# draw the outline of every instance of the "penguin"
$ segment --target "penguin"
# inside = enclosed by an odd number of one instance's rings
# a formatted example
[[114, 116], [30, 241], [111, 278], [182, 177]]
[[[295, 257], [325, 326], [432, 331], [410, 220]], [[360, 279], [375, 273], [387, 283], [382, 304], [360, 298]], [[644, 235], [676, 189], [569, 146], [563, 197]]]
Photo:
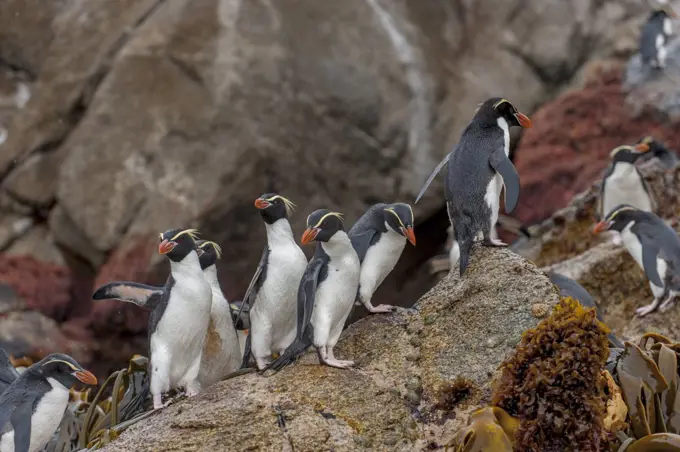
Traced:
[[[601, 322], [605, 323], [594, 300], [587, 290], [584, 287], [574, 280], [558, 273], [554, 272], [547, 272], [548, 276], [551, 281], [560, 291], [560, 297], [570, 297], [576, 300], [581, 304], [586, 307], [595, 309], [597, 319]], [[610, 348], [624, 348], [623, 343], [615, 336], [613, 332], [609, 332], [608, 336]]]
[[380, 203], [372, 206], [361, 216], [348, 232], [351, 243], [359, 258], [361, 265], [359, 291], [357, 298], [366, 308], [370, 313], [383, 313], [392, 311], [394, 307], [390, 305], [381, 305], [374, 307], [370, 301], [375, 291], [393, 269], [402, 253], [407, 240], [415, 247], [416, 241], [414, 230], [414, 215], [410, 205], [403, 203], [390, 204]]
[[250, 327], [249, 311], [249, 307], [240, 300], [230, 302], [230, 306], [234, 328], [238, 331], [245, 331], [246, 334]]
[[680, 291], [680, 240], [675, 231], [654, 213], [641, 210], [625, 203], [616, 207], [600, 222], [594, 227], [593, 232], [597, 234], [609, 230], [619, 231], [623, 244], [629, 253], [644, 271], [649, 281], [651, 291], [655, 295], [652, 304], [636, 309], [636, 313], [641, 317], [659, 308], [662, 312], [669, 308], [675, 297]]
[[656, 206], [648, 186], [635, 164], [636, 160], [650, 151], [650, 146], [643, 141], [633, 146], [619, 146], [611, 151], [612, 162], [605, 171], [601, 182], [598, 203], [599, 218], [603, 218], [617, 206], [625, 203], [645, 211], [656, 212]]
[[171, 272], [164, 287], [160, 288], [126, 281], [109, 283], [98, 288], [93, 295], [93, 300], [114, 299], [132, 303], [151, 310], [149, 325], [150, 372], [151, 376], [150, 387], [153, 398], [154, 409], [163, 408], [162, 393], [175, 388], [184, 387], [189, 398], [195, 395], [202, 389], [198, 377], [206, 334], [209, 326], [212, 301], [212, 288], [203, 274], [196, 249], [197, 231], [193, 229], [172, 229], [160, 234], [159, 253], [169, 258]]
[[69, 390], [76, 384], [97, 386], [97, 378], [67, 354], [51, 354], [31, 366], [18, 376], [0, 396], [0, 452], [37, 452], [42, 450], [50, 440], [60, 424], [69, 403]]
[[642, 30], [639, 43], [640, 54], [644, 65], [648, 65], [655, 69], [665, 69], [667, 50], [666, 46], [672, 33], [672, 26], [671, 17], [677, 17], [672, 8], [664, 7], [653, 11], [650, 15]]
[[638, 141], [636, 144], [640, 144], [643, 143], [649, 146], [650, 152], [645, 153], [645, 156], [657, 157], [662, 164], [668, 169], [671, 169], [675, 167], [677, 163], [677, 157], [675, 153], [671, 151], [661, 142], [650, 136], [646, 136]]
[[2, 394], [19, 375], [18, 371], [13, 366], [9, 357], [4, 350], [0, 349], [0, 394]]
[[221, 258], [221, 248], [213, 241], [197, 240], [196, 246], [200, 264], [204, 275], [212, 290], [212, 298], [210, 320], [203, 349], [198, 379], [202, 388], [212, 385], [240, 367], [242, 358], [237, 334], [235, 329], [229, 304], [224, 296], [218, 279], [216, 267], [217, 260]]
[[245, 345], [242, 367], [247, 368], [251, 352], [259, 370], [263, 370], [271, 361], [272, 352], [280, 354], [294, 341], [296, 333], [297, 288], [307, 265], [307, 258], [295, 240], [288, 218], [295, 205], [287, 198], [275, 193], [267, 193], [256, 199], [255, 204], [265, 224], [267, 240], [259, 264], [246, 292], [241, 307], [248, 306], [250, 326]]
[[518, 201], [520, 185], [518, 173], [508, 156], [510, 148], [509, 127], [516, 126], [531, 128], [531, 120], [506, 99], [496, 97], [485, 100], [478, 108], [472, 120], [464, 130], [459, 141], [454, 150], [439, 163], [427, 180], [416, 200], [418, 201], [436, 175], [448, 161], [448, 172], [445, 185], [445, 194], [448, 215], [458, 247], [460, 266], [460, 275], [463, 276], [468, 265], [470, 251], [474, 240], [481, 231], [484, 246], [508, 246], [495, 238], [491, 228], [497, 223], [501, 189], [505, 186], [505, 211], [511, 214]]
[[333, 349], [339, 338], [346, 320], [352, 309], [359, 287], [361, 263], [349, 237], [344, 230], [341, 214], [324, 209], [319, 209], [310, 214], [307, 220], [307, 228], [300, 241], [304, 245], [313, 241], [317, 242], [315, 253], [306, 268], [299, 286], [297, 301], [298, 305], [297, 332], [295, 340], [280, 357], [266, 368], [277, 371], [295, 361], [304, 351], [312, 345], [316, 348], [320, 363], [337, 368], [347, 368], [354, 365], [353, 361], [339, 360], [334, 357]]

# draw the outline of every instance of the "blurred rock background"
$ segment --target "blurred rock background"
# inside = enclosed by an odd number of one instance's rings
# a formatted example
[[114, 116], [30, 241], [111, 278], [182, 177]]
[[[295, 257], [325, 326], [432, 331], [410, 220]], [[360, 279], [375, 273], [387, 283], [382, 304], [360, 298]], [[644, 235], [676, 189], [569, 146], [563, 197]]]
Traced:
[[[116, 278], [161, 284], [168, 266], [156, 252], [158, 232], [173, 227], [195, 227], [225, 249], [219, 272], [228, 299], [239, 299], [245, 291], [264, 244], [264, 230], [252, 201], [263, 192], [279, 191], [298, 205], [291, 225], [300, 235], [308, 212], [325, 206], [345, 213], [348, 228], [372, 202], [413, 200], [435, 164], [451, 149], [479, 102], [490, 96], [505, 96], [531, 117], [535, 125], [521, 139], [515, 130], [514, 158], [522, 181], [521, 203], [513, 215], [529, 225], [548, 218], [597, 179], [613, 147], [653, 134], [674, 149], [679, 139], [670, 97], [680, 68], [671, 64], [666, 83], [636, 75], [628, 64], [651, 6], [644, 0], [438, 0], [346, 0], [340, 3], [311, 0], [126, 0], [99, 2], [77, 0], [2, 0], [0, 10], [0, 345], [17, 354], [41, 355], [59, 349], [103, 373], [121, 367], [134, 352], [146, 351], [146, 314], [115, 301], [91, 304], [93, 287]], [[416, 208], [418, 247], [407, 247], [401, 262], [381, 288], [374, 303], [410, 305], [436, 282], [423, 264], [443, 247], [448, 224], [443, 201], [443, 180], [439, 177]]]

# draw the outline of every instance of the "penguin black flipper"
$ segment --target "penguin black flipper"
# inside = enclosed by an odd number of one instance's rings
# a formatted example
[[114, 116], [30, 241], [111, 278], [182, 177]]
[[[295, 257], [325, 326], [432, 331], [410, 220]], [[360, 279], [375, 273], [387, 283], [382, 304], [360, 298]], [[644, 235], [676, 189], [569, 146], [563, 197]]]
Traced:
[[143, 308], [152, 309], [157, 306], [161, 299], [165, 289], [161, 287], [150, 286], [133, 282], [123, 281], [118, 281], [103, 285], [96, 290], [92, 297], [95, 300], [114, 299], [135, 304]]
[[659, 287], [665, 287], [657, 270], [657, 257], [660, 251], [653, 241], [641, 234], [640, 239], [642, 250], [642, 260], [645, 273], [650, 282]]
[[501, 175], [505, 188], [505, 212], [510, 213], [513, 211], [518, 201], [520, 188], [520, 181], [519, 176], [514, 166], [510, 160], [505, 154], [504, 150], [501, 148], [493, 152], [489, 158], [489, 163], [497, 173]]
[[11, 363], [8, 356], [4, 350], [0, 349], [0, 394], [2, 394], [9, 385], [15, 380], [19, 377], [19, 374]]
[[415, 205], [423, 195], [433, 180], [436, 176], [448, 162], [451, 153], [448, 153], [436, 167], [428, 178], [426, 182], [422, 188], [414, 203]]
[[251, 308], [252, 310], [255, 299], [256, 289], [260, 287], [266, 275], [266, 268], [268, 261], [269, 253], [269, 249], [267, 245], [265, 245], [257, 268], [251, 280], [241, 303], [240, 308], [234, 320], [234, 324], [238, 323], [243, 307], [247, 304], [250, 310]]
[[267, 366], [263, 371], [270, 369], [277, 371], [296, 360], [303, 352], [312, 345], [313, 337], [313, 329], [311, 323], [311, 319], [317, 287], [320, 281], [325, 280], [329, 258], [319, 244], [314, 255], [308, 264], [299, 285], [297, 304], [297, 329], [296, 338], [280, 357]]
[[365, 257], [370, 246], [374, 244], [377, 240], [378, 236], [378, 231], [374, 229], [368, 230], [363, 232], [363, 233], [350, 236], [351, 243], [356, 252], [359, 257], [360, 263], [362, 263]]

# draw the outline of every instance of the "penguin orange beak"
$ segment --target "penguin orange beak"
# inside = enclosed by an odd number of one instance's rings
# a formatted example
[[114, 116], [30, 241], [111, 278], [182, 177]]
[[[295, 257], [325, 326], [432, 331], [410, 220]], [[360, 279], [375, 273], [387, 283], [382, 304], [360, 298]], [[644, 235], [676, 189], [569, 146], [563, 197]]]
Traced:
[[648, 152], [650, 149], [649, 145], [643, 142], [635, 145], [634, 148], [637, 151], [641, 153]]
[[90, 385], [96, 386], [98, 383], [97, 378], [90, 372], [86, 370], [80, 370], [82, 371], [77, 371], [73, 372], [73, 375], [80, 381], [85, 384]]
[[172, 251], [177, 244], [177, 243], [173, 241], [169, 241], [165, 238], [159, 245], [159, 254], [166, 254]]
[[272, 204], [260, 198], [259, 198], [257, 199], [256, 199], [254, 204], [256, 208], [260, 209], [264, 209], [270, 206]]
[[609, 225], [608, 222], [603, 221], [601, 222], [597, 223], [593, 230], [594, 235], [595, 234], [598, 234], [605, 231], [609, 229]]
[[416, 246], [416, 240], [414, 231], [413, 227], [408, 227], [406, 228], [402, 228], [402, 231], [410, 243], [414, 246]]
[[532, 127], [532, 123], [528, 116], [525, 115], [519, 112], [518, 112], [514, 115], [521, 126], [521, 127], [526, 128], [530, 128]]
[[321, 229], [317, 228], [307, 228], [304, 233], [301, 239], [301, 245], [305, 245], [315, 240]]

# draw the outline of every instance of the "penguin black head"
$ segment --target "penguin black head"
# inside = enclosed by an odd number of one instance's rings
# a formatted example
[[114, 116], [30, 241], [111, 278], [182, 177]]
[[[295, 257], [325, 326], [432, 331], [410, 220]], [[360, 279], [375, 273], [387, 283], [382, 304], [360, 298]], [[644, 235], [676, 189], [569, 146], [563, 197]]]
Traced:
[[260, 209], [263, 220], [268, 224], [272, 224], [280, 219], [287, 219], [294, 209], [295, 205], [291, 201], [284, 197], [275, 193], [268, 193], [261, 196], [255, 200], [255, 207]]
[[649, 151], [646, 155], [650, 157], [654, 156], [658, 158], [667, 168], [671, 168], [675, 167], [677, 161], [677, 157], [674, 152], [670, 151], [663, 143], [655, 139], [651, 136], [647, 136], [639, 140], [637, 144], [643, 143], [649, 146]]
[[44, 358], [40, 361], [29, 368], [32, 373], [37, 373], [45, 378], [51, 378], [57, 381], [65, 387], [70, 388], [80, 383], [88, 385], [96, 386], [98, 382], [95, 376], [90, 372], [84, 369], [79, 363], [69, 356], [64, 354], [55, 353]]
[[159, 253], [165, 255], [174, 262], [180, 262], [191, 252], [196, 250], [197, 230], [193, 229], [176, 229], [168, 230], [160, 234]]
[[410, 205], [403, 203], [396, 203], [385, 206], [383, 209], [385, 220], [389, 228], [402, 235], [408, 239], [413, 246], [417, 245], [414, 231], [414, 216]]
[[669, 5], [665, 5], [651, 12], [648, 20], [659, 19], [671, 18], [675, 18], [678, 16], [673, 9]]
[[604, 220], [598, 223], [593, 229], [593, 233], [597, 234], [605, 231], [612, 230], [620, 232], [628, 226], [631, 222], [644, 220], [644, 212], [628, 204], [620, 204], [605, 216]]
[[619, 146], [612, 150], [610, 154], [611, 159], [614, 163], [621, 162], [633, 163], [640, 157], [646, 153], [650, 150], [650, 146], [647, 143], [641, 142], [633, 146], [625, 145]]
[[525, 128], [531, 128], [532, 124], [530, 119], [525, 115], [518, 111], [514, 105], [504, 98], [495, 97], [487, 100], [480, 105], [472, 120], [486, 124], [498, 125], [498, 118], [502, 118], [507, 122], [508, 126], [517, 126]]
[[195, 242], [196, 246], [196, 250], [198, 254], [201, 267], [203, 270], [211, 266], [216, 264], [217, 260], [221, 258], [221, 248], [215, 242], [204, 240], [198, 240]]
[[332, 212], [326, 209], [319, 209], [310, 214], [307, 219], [307, 228], [302, 237], [301, 242], [304, 245], [312, 241], [328, 242], [338, 231], [344, 231], [341, 214], [337, 212]]

